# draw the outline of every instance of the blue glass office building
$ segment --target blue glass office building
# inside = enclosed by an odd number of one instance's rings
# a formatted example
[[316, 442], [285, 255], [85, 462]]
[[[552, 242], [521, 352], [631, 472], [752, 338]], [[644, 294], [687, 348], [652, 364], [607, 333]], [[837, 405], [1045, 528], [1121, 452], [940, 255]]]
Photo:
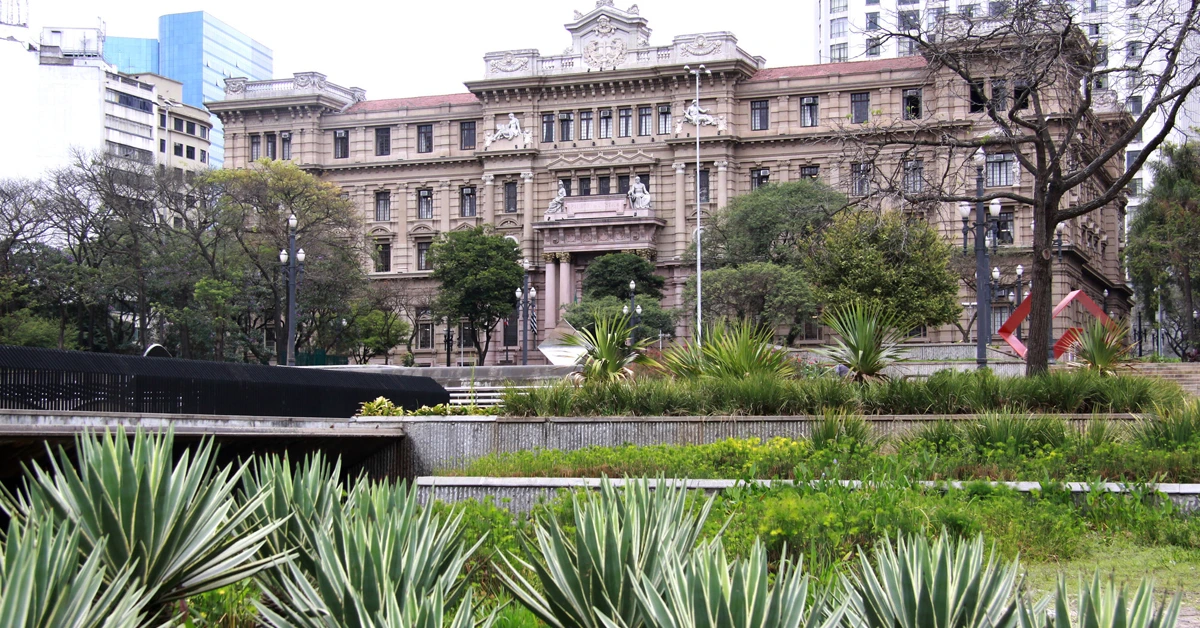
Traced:
[[[105, 44], [105, 58], [125, 73], [153, 72], [183, 83], [185, 104], [203, 108], [204, 101], [221, 100], [224, 95], [224, 79], [230, 77], [245, 77], [251, 80], [268, 80], [273, 78], [273, 57], [270, 49], [204, 11], [160, 16], [158, 40], [147, 39], [108, 37]], [[214, 119], [214, 128], [211, 138], [210, 164], [216, 168], [223, 164], [223, 130], [219, 121]]]

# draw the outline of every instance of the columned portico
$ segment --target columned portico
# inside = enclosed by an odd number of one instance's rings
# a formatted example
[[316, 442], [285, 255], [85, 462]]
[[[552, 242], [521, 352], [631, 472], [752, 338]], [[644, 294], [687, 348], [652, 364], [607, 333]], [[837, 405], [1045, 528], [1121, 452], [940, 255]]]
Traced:
[[574, 273], [571, 261], [571, 253], [567, 252], [558, 252], [559, 266], [559, 288], [558, 292], [559, 304], [559, 315], [561, 318], [563, 309], [573, 301], [573, 277]]

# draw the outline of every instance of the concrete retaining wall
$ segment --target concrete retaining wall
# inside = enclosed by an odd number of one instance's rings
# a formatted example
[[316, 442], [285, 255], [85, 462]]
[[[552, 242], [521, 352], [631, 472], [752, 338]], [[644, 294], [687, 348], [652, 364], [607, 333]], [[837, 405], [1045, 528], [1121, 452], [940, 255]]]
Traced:
[[355, 372], [378, 373], [382, 372], [403, 375], [429, 377], [446, 387], [491, 386], [502, 386], [509, 383], [520, 384], [529, 384], [562, 379], [579, 367], [573, 366], [556, 366], [546, 365], [512, 366], [450, 367], [406, 367], [386, 365], [349, 365], [345, 366], [333, 366], [311, 367], [316, 368]]
[[[542, 500], [553, 497], [561, 490], [597, 489], [602, 481], [592, 478], [501, 478], [479, 477], [417, 477], [416, 481], [420, 498], [424, 504], [432, 497], [443, 502], [452, 503], [473, 499], [479, 502], [490, 496], [499, 505], [515, 513], [527, 513]], [[1182, 510], [1190, 513], [1200, 510], [1200, 484], [1163, 483], [1156, 486], [1159, 493], [1168, 497]], [[673, 486], [683, 482], [690, 489], [702, 489], [709, 493], [717, 492], [743, 483], [737, 480], [665, 480]], [[998, 483], [1022, 492], [1041, 490], [1040, 482], [1004, 482]], [[1073, 482], [1066, 485], [1080, 500], [1091, 488], [1088, 484]], [[791, 481], [759, 480], [753, 483], [762, 486], [780, 485], [791, 486]], [[1126, 492], [1126, 486], [1115, 483], [1106, 483], [1103, 489], [1112, 492]], [[842, 481], [843, 485], [856, 488], [862, 484], [857, 481]], [[945, 483], [921, 482], [927, 486], [944, 486]], [[950, 482], [951, 487], [961, 488], [962, 482]], [[613, 484], [624, 484], [622, 479], [613, 479]]]
[[[680, 444], [706, 444], [729, 438], [806, 437], [820, 417], [807, 416], [737, 417], [562, 417], [519, 419], [490, 417], [399, 417], [405, 435], [394, 473], [400, 478], [431, 475], [441, 470], [464, 468], [468, 462], [487, 454], [515, 452], [534, 448], [572, 450], [593, 446]], [[864, 417], [878, 435], [898, 436], [918, 425], [944, 420], [972, 420], [976, 415], [875, 415]], [[1084, 428], [1094, 415], [1061, 415], [1077, 428]], [[1132, 420], [1132, 415], [1103, 415], [1105, 419]]]

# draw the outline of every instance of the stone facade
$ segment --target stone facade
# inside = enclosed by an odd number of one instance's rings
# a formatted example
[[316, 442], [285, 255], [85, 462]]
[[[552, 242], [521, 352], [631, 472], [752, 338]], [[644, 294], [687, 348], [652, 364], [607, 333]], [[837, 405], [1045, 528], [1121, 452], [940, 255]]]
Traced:
[[[814, 176], [851, 193], [853, 152], [846, 136], [866, 129], [847, 124], [866, 93], [871, 121], [901, 121], [907, 90], [918, 89], [923, 115], [965, 135], [984, 122], [961, 92], [932, 80], [922, 57], [776, 68], [742, 50], [730, 32], [676, 36], [669, 45], [650, 45], [648, 23], [633, 6], [625, 11], [603, 0], [566, 26], [573, 43], [562, 55], [544, 56], [530, 49], [485, 54], [484, 79], [465, 83], [470, 93], [367, 101], [363, 89], [339, 87], [315, 71], [273, 81], [228, 80], [225, 100], [206, 104], [225, 123], [227, 167], [243, 167], [250, 161], [251, 142], [274, 142], [278, 155], [342, 187], [363, 214], [368, 234], [388, 256], [372, 276], [382, 280], [429, 281], [423, 251], [438, 234], [488, 223], [520, 245], [538, 291], [539, 341], [559, 320], [562, 306], [579, 298], [583, 270], [598, 254], [626, 250], [654, 260], [666, 283], [664, 306], [691, 310], [682, 300], [683, 287], [693, 268], [684, 261], [699, 211], [705, 216], [758, 185]], [[1119, 259], [1122, 240], [1120, 209], [1113, 207], [1073, 223], [1064, 238], [1068, 254], [1056, 275], [1056, 296], [1082, 287], [1114, 311], [1128, 311]], [[1030, 208], [1005, 207], [1007, 230], [1000, 248], [1029, 251]], [[962, 227], [955, 207], [923, 212], [955, 243]], [[418, 353], [418, 364], [442, 364], [441, 328], [433, 321], [431, 345]], [[684, 117], [697, 91], [691, 70], [704, 63], [699, 102], [705, 124], [696, 125]], [[923, 341], [946, 342], [962, 339], [955, 326], [926, 330]], [[640, 177], [651, 200], [626, 190]], [[490, 355], [505, 359], [500, 332]], [[472, 360], [456, 348], [453, 362]], [[1008, 185], [1029, 185], [1017, 173]], [[697, 199], [697, 149], [701, 187]]]

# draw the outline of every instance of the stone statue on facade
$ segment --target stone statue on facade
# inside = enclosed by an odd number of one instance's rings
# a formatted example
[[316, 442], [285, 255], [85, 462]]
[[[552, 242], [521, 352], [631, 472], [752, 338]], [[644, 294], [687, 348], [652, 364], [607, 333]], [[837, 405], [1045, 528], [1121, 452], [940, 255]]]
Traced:
[[546, 213], [546, 219], [550, 220], [550, 215], [563, 213], [565, 211], [564, 204], [564, 199], [568, 196], [564, 185], [560, 180], [556, 196], [549, 203]]
[[652, 198], [639, 176], [635, 176], [627, 195], [631, 208], [635, 210], [648, 210], [651, 208]]
[[685, 110], [682, 119], [679, 120], [676, 126], [676, 133], [681, 133], [683, 124], [688, 123], [698, 127], [701, 126], [716, 126], [719, 131], [725, 130], [725, 120], [723, 116], [714, 116], [700, 106], [695, 98]]
[[527, 146], [532, 142], [531, 133], [522, 130], [520, 123], [514, 113], [508, 113], [509, 121], [505, 124], [498, 124], [494, 133], [490, 133], [485, 136], [485, 148], [489, 147], [493, 142], [501, 140], [512, 140], [523, 141], [523, 146]]

